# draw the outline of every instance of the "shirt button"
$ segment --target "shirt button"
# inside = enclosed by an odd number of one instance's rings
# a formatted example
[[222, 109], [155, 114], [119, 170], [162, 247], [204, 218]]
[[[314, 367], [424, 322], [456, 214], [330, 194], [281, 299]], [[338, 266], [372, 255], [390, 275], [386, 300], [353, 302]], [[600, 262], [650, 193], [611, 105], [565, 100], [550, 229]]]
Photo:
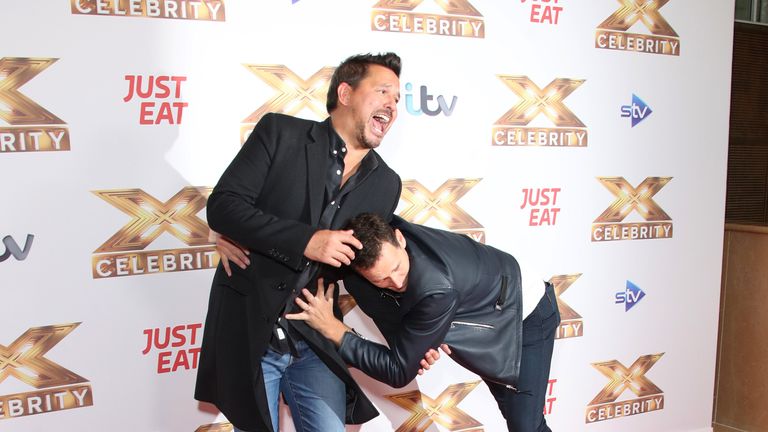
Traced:
[[333, 152], [331, 152], [335, 155], [339, 152], [337, 150], [333, 150]]
[[346, 147], [342, 147], [341, 151], [344, 152], [346, 152]]
[[337, 170], [336, 173], [337, 175], [341, 175], [342, 171], [341, 170]]

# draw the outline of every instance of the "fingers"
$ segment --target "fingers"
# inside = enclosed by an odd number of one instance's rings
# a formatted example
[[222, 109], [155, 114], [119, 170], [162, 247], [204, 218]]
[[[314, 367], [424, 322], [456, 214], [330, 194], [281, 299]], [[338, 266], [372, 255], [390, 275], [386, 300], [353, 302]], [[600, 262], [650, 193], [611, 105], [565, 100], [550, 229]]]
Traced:
[[333, 259], [334, 259], [342, 264], [346, 265], [350, 265], [355, 256], [354, 251], [350, 247], [345, 244], [341, 243], [336, 250], [332, 253]]
[[423, 359], [420, 361], [421, 369], [425, 370], [429, 370], [431, 365], [429, 362]]
[[362, 248], [362, 244], [353, 236], [351, 230], [343, 231], [320, 230], [315, 232], [309, 241], [304, 251], [304, 255], [311, 260], [320, 262], [337, 267], [344, 265], [349, 265], [355, 256], [355, 252], [352, 248]]
[[433, 364], [438, 360], [440, 356], [437, 350], [433, 349], [430, 349], [425, 355], [424, 359], [421, 361], [427, 361], [429, 365]]
[[243, 269], [251, 263], [247, 256], [249, 254], [248, 250], [242, 247], [233, 241], [223, 236], [216, 234], [216, 249], [220, 257], [223, 266], [228, 276], [232, 275], [230, 262], [231, 262]]
[[344, 238], [343, 243], [345, 243], [352, 246], [358, 250], [360, 250], [363, 248], [363, 244], [353, 235], [353, 230], [347, 230], [345, 231], [340, 231], [344, 234]]
[[226, 256], [220, 253], [219, 252], [220, 260], [220, 261], [227, 275], [230, 277], [232, 276], [231, 267], [230, 269], [229, 261]]
[[451, 350], [449, 346], [447, 344], [443, 343], [440, 347], [442, 351], [449, 355], [451, 354]]
[[[307, 311], [311, 309], [311, 305], [299, 297], [296, 297], [295, 301], [296, 303], [302, 310]], [[311, 296], [309, 296], [308, 299], [311, 299]], [[307, 295], [306, 291], [305, 293], [305, 297]]]

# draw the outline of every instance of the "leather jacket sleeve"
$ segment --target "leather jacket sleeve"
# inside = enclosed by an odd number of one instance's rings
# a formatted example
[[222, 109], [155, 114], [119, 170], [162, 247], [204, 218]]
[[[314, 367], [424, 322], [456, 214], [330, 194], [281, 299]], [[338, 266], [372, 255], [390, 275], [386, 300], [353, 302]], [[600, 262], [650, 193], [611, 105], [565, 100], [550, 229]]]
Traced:
[[415, 378], [420, 367], [420, 363], [428, 349], [438, 347], [443, 341], [451, 325], [457, 306], [457, 292], [448, 288], [434, 291], [420, 300], [404, 317], [398, 330], [382, 330], [388, 332], [397, 332], [393, 334], [383, 334], [391, 346], [389, 347], [370, 341], [348, 332], [343, 336], [339, 352], [343, 360], [375, 379], [396, 388], [404, 387]]

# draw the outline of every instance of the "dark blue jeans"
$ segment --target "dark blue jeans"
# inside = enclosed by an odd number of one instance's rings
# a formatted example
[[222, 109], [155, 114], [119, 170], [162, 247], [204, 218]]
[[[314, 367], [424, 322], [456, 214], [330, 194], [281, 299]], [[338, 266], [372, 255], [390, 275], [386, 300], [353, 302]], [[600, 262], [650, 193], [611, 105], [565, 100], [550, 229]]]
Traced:
[[560, 322], [560, 318], [553, 286], [547, 282], [546, 292], [534, 310], [523, 322], [523, 345], [519, 379], [516, 391], [498, 383], [485, 381], [497, 402], [500, 410], [507, 422], [509, 432], [551, 432], [543, 415], [556, 329]]

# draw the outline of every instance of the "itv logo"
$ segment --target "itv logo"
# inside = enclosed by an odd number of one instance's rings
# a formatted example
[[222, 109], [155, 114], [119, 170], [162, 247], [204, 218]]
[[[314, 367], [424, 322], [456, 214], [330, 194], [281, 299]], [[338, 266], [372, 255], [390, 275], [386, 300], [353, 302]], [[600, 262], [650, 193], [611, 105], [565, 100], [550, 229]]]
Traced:
[[[450, 104], [447, 103], [445, 96], [439, 95], [435, 97], [428, 92], [427, 86], [423, 85], [419, 86], [418, 94], [413, 94], [414, 88], [413, 84], [409, 82], [405, 84], [405, 100], [406, 110], [412, 115], [417, 115], [425, 114], [429, 116], [437, 116], [442, 113], [446, 116], [451, 116], [455, 108], [458, 99], [456, 95], [452, 97]], [[437, 107], [433, 109], [434, 103], [432, 102], [437, 102]], [[417, 102], [418, 106], [414, 106]], [[415, 102], [414, 98], [418, 99]]]
[[30, 251], [35, 235], [27, 234], [23, 249], [20, 247], [12, 236], [8, 235], [1, 239], [6, 251], [0, 255], [0, 262], [4, 262], [12, 256], [19, 261], [25, 260]]

